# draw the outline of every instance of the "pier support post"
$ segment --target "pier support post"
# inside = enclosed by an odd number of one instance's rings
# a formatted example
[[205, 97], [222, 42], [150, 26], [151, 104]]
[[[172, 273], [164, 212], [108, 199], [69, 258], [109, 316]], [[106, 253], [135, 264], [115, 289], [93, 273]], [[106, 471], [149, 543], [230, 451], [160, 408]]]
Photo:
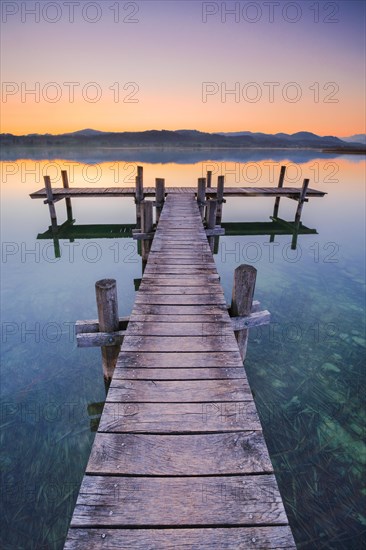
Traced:
[[50, 216], [51, 220], [51, 225], [53, 229], [57, 228], [57, 219], [52, 188], [51, 181], [49, 176], [44, 176], [44, 180], [47, 198], [47, 203], [49, 207]]
[[206, 186], [207, 184], [207, 188], [211, 188], [212, 178], [212, 171], [207, 171], [207, 176], [206, 174], [207, 179]]
[[[99, 328], [100, 332], [113, 332], [118, 331], [119, 325], [118, 304], [116, 282], [114, 279], [104, 279], [96, 282], [95, 286], [98, 315]], [[102, 346], [101, 348], [104, 378], [106, 382], [110, 382], [114, 371], [120, 349], [119, 345], [115, 346]]]
[[304, 179], [302, 188], [299, 199], [294, 222], [295, 226], [299, 224], [301, 216], [303, 205], [304, 204], [309, 183], [310, 179]]
[[[284, 179], [286, 170], [286, 166], [281, 166], [280, 174], [279, 178], [278, 185], [277, 184], [278, 189], [283, 188]], [[276, 197], [275, 202], [273, 213], [273, 218], [277, 218], [278, 216], [279, 207], [280, 203], [280, 197]]]
[[222, 205], [224, 201], [224, 181], [225, 177], [222, 175], [218, 177], [217, 188], [217, 192], [216, 196], [217, 200], [216, 223], [217, 225], [221, 225], [222, 217], [222, 212], [223, 208]]
[[206, 202], [206, 178], [198, 178], [197, 199], [197, 201], [200, 212], [202, 219], [203, 219], [204, 210], [204, 206]]
[[216, 224], [217, 201], [218, 200], [212, 199], [210, 199], [207, 203], [207, 228], [210, 229], [214, 229]]
[[[71, 199], [70, 197], [66, 197], [65, 199], [67, 215], [67, 219], [70, 223], [71, 222], [73, 221], [73, 217]], [[68, 176], [66, 169], [61, 171], [62, 181], [64, 189], [69, 189], [69, 185]]]
[[155, 187], [156, 215], [156, 223], [158, 223], [165, 200], [165, 179], [160, 178], [156, 178], [155, 181]]
[[54, 199], [50, 177], [48, 176], [44, 176], [44, 180], [47, 197], [47, 203], [49, 207], [50, 216], [51, 220], [51, 229], [53, 237], [54, 249], [55, 254], [55, 258], [60, 258], [61, 254], [60, 245], [58, 235], [58, 227], [57, 220], [56, 211], [54, 203]]
[[[234, 317], [239, 316], [248, 316], [251, 312], [255, 286], [257, 270], [252, 266], [243, 264], [235, 269], [234, 276], [230, 314]], [[235, 331], [235, 336], [237, 340], [241, 356], [244, 362], [246, 356], [248, 337], [249, 334], [248, 329], [243, 329], [239, 331]]]
[[[207, 201], [206, 213], [207, 229], [215, 229], [216, 223], [217, 201], [218, 200], [213, 199], [209, 199], [211, 200]], [[213, 236], [209, 236], [208, 238], [208, 242], [212, 253], [214, 254], [215, 248], [215, 242], [217, 239]]]
[[310, 179], [304, 179], [302, 188], [298, 202], [298, 204], [295, 216], [294, 225], [294, 231], [291, 245], [291, 249], [296, 250], [298, 233], [299, 229], [303, 205], [306, 200], [306, 195]]
[[[141, 205], [141, 219], [142, 233], [151, 233], [153, 229], [153, 201], [144, 201]], [[147, 260], [150, 250], [152, 241], [147, 239], [141, 240], [141, 250], [142, 260], [145, 261]]]
[[137, 170], [137, 175], [135, 181], [135, 193], [136, 215], [136, 227], [141, 229], [141, 204], [144, 200], [143, 179], [143, 167], [138, 165]]

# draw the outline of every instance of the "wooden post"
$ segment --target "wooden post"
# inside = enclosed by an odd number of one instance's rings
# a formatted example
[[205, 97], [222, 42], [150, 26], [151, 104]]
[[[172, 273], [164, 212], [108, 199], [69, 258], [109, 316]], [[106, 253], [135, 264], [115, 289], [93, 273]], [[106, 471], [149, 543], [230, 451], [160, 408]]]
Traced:
[[207, 171], [207, 188], [211, 188], [212, 176], [212, 171]]
[[[216, 222], [217, 200], [213, 199], [211, 199], [207, 201], [206, 212], [206, 216], [207, 228], [210, 229], [214, 229], [216, 224]], [[215, 241], [215, 237], [213, 236], [209, 236], [208, 238], [208, 242], [212, 253], [214, 253]]]
[[302, 188], [298, 202], [297, 210], [296, 211], [295, 219], [294, 223], [296, 228], [298, 228], [300, 221], [303, 205], [304, 204], [309, 183], [309, 179], [304, 179]]
[[[232, 294], [232, 300], [230, 312], [232, 317], [239, 316], [248, 316], [251, 312], [253, 299], [256, 279], [257, 270], [252, 266], [243, 264], [235, 269]], [[239, 331], [235, 331], [235, 335], [237, 340], [242, 359], [245, 360], [248, 338], [248, 329], [243, 329]]]
[[210, 199], [207, 203], [207, 228], [210, 229], [214, 229], [216, 224], [216, 216], [217, 204], [217, 200], [213, 199]]
[[222, 209], [223, 209], [222, 205], [224, 201], [224, 176], [222, 175], [223, 176], [218, 176], [217, 191], [216, 197], [217, 199], [216, 224], [221, 226], [222, 214]]
[[[280, 174], [277, 188], [282, 188], [283, 186], [286, 169], [286, 166], [281, 166]], [[278, 216], [279, 207], [280, 203], [280, 197], [276, 197], [275, 202], [273, 213], [273, 218], [277, 218]]]
[[155, 193], [156, 197], [155, 196], [156, 204], [156, 223], [158, 223], [165, 200], [165, 179], [157, 178], [156, 177], [155, 184], [155, 189], [156, 189]]
[[[95, 286], [96, 292], [96, 299], [97, 303], [99, 328], [100, 332], [114, 332], [119, 330], [119, 323], [118, 306], [116, 282], [114, 279], [104, 279], [96, 282]], [[108, 382], [111, 380], [120, 350], [120, 346], [101, 346], [104, 378]]]
[[57, 219], [55, 207], [53, 194], [50, 177], [48, 176], [44, 176], [44, 180], [47, 197], [47, 201], [49, 208], [50, 215], [52, 228], [57, 228]]
[[144, 199], [143, 182], [143, 167], [139, 166], [137, 168], [137, 175], [135, 179], [135, 193], [136, 215], [136, 227], [141, 229], [141, 209], [140, 205]]
[[[153, 201], [144, 201], [141, 205], [142, 210], [141, 211], [141, 221], [142, 233], [151, 233], [153, 229]], [[147, 239], [141, 241], [142, 248], [141, 249], [142, 260], [146, 261], [150, 250], [152, 241]]]
[[[66, 204], [67, 218], [69, 222], [73, 221], [73, 217], [71, 199], [72, 198], [68, 197], [66, 198], [65, 199]], [[66, 170], [62, 170], [61, 173], [63, 185], [64, 189], [69, 189], [68, 175]]]
[[197, 199], [197, 201], [201, 215], [202, 219], [203, 218], [204, 210], [204, 206], [206, 202], [206, 178], [198, 178]]
[[136, 199], [139, 203], [140, 202], [144, 199], [143, 180], [143, 169], [142, 165], [137, 167], [136, 186]]

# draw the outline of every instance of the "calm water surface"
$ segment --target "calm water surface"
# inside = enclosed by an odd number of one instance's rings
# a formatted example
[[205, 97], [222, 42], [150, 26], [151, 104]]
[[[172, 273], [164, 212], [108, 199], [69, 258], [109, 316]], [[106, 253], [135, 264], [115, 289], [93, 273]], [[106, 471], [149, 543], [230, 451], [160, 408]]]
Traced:
[[[226, 175], [226, 185], [276, 185], [281, 163], [289, 165], [286, 185], [301, 185], [302, 179], [309, 176], [312, 187], [328, 192], [324, 199], [313, 198], [304, 206], [302, 223], [318, 233], [299, 235], [296, 251], [291, 249], [291, 235], [277, 235], [272, 243], [269, 235], [222, 236], [215, 259], [227, 298], [230, 302], [233, 271], [240, 263], [254, 264], [258, 271], [255, 299], [272, 312], [272, 325], [252, 330], [245, 368], [254, 394], [274, 468], [298, 548], [305, 549], [360, 549], [366, 527], [363, 478], [366, 457], [364, 440], [365, 414], [363, 406], [365, 375], [365, 157], [330, 157], [307, 152], [154, 152], [110, 151], [81, 151], [8, 153], [1, 165], [2, 184], [1, 221], [2, 258], [1, 297], [2, 301], [1, 434], [1, 547], [5, 549], [62, 549], [105, 396], [99, 349], [77, 349], [72, 327], [77, 319], [96, 318], [94, 282], [105, 277], [117, 278], [120, 315], [128, 315], [135, 299], [134, 279], [141, 278], [141, 260], [132, 238], [99, 238], [60, 240], [61, 258], [55, 258], [52, 240], [36, 238], [49, 227], [48, 209], [41, 200], [31, 200], [28, 194], [43, 186], [42, 176], [49, 173], [55, 186], [60, 186], [60, 169], [68, 169], [71, 185], [90, 187], [133, 184], [137, 161], [144, 166], [145, 184], [152, 184], [155, 177], [165, 177], [167, 185], [192, 185], [208, 170]], [[74, 225], [133, 224], [135, 211], [131, 199], [74, 199], [73, 204]], [[268, 222], [273, 210], [273, 199], [234, 199], [224, 204], [224, 221]], [[279, 217], [292, 222], [296, 207], [294, 200], [282, 199]], [[65, 222], [65, 204], [61, 202], [56, 205], [59, 223]]]

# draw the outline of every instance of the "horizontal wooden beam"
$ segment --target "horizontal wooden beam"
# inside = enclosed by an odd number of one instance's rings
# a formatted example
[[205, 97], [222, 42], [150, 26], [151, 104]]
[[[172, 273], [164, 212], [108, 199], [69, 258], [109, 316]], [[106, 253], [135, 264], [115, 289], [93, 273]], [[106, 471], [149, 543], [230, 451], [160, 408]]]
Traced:
[[126, 331], [117, 331], [108, 333], [104, 332], [90, 333], [85, 333], [77, 334], [76, 338], [78, 347], [90, 347], [113, 346], [118, 346], [122, 345], [123, 339], [125, 335]]
[[217, 226], [213, 229], [207, 229], [205, 230], [206, 234], [206, 236], [221, 236], [225, 235], [225, 229], [224, 229], [219, 226]]
[[[95, 333], [99, 333], [100, 329], [98, 320], [80, 320], [75, 322], [75, 334]], [[129, 316], [119, 317], [119, 330], [125, 330], [129, 321]]]
[[132, 236], [134, 240], [153, 240], [155, 232], [148, 233], [144, 233], [140, 232], [138, 233], [133, 233], [133, 235]]
[[258, 312], [252, 313], [248, 316], [240, 316], [231, 318], [231, 322], [233, 330], [236, 331], [251, 328], [262, 325], [269, 324], [271, 315], [269, 311], [264, 310]]

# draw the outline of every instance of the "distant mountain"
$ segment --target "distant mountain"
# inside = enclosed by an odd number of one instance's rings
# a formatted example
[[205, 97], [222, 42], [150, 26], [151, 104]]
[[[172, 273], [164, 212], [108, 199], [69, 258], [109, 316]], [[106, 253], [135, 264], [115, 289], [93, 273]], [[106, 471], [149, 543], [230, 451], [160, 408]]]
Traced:
[[31, 134], [24, 136], [18, 136], [11, 134], [0, 134], [0, 145], [4, 147], [77, 147], [132, 148], [191, 148], [195, 149], [204, 148], [253, 148], [302, 149], [346, 148], [363, 147], [362, 142], [346, 142], [334, 136], [319, 136], [313, 133], [303, 131], [292, 134], [283, 133], [271, 134], [249, 132], [213, 133], [201, 132], [197, 130], [183, 129], [175, 131], [165, 130], [151, 130], [140, 132], [105, 132], [92, 129], [85, 129], [77, 131], [58, 135], [44, 134]]
[[60, 134], [62, 135], [87, 136], [91, 136], [98, 135], [106, 133], [106, 132], [101, 131], [92, 129], [85, 129], [65, 134]]
[[342, 137], [341, 139], [346, 142], [353, 143], [361, 143], [365, 145], [366, 145], [366, 134], [357, 134], [347, 137]]

